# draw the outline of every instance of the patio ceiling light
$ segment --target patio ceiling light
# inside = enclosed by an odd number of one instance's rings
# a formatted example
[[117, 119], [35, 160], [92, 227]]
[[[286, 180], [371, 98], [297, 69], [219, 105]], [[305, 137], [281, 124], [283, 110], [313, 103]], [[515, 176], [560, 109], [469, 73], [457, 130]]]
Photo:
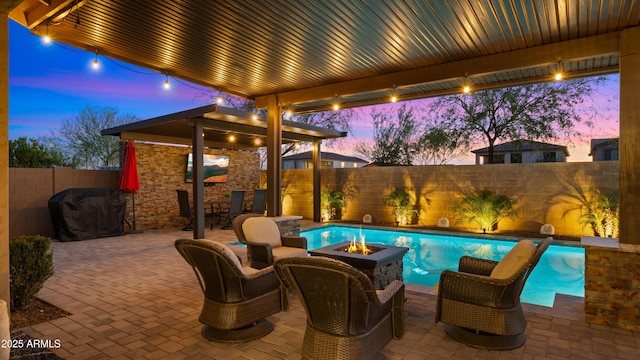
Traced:
[[463, 88], [463, 93], [466, 94], [470, 93], [471, 89], [472, 88], [468, 85], [465, 85]]
[[222, 105], [224, 102], [224, 98], [220, 95], [218, 95], [216, 99], [216, 103], [219, 105]]
[[554, 76], [555, 81], [561, 81], [563, 78], [563, 74], [560, 72], [556, 72]]
[[228, 137], [228, 141], [230, 142], [234, 142], [236, 141], [236, 137], [232, 134], [231, 133]]
[[254, 143], [256, 146], [260, 146], [262, 143], [261, 139], [260, 138], [256, 138], [254, 139]]
[[395, 89], [395, 85], [394, 85], [391, 92], [390, 98], [390, 102], [395, 103], [398, 101], [398, 97]]

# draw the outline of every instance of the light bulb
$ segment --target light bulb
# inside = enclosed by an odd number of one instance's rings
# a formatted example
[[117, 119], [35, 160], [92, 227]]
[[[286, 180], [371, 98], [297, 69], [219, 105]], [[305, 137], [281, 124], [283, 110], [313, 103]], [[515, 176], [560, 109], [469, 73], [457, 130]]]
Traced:
[[42, 43], [46, 45], [48, 45], [52, 43], [52, 41], [51, 37], [47, 34], [48, 35], [44, 35], [41, 39], [42, 39]]
[[340, 105], [338, 103], [334, 103], [332, 107], [334, 111], [336, 111], [340, 109]]
[[390, 97], [390, 101], [393, 103], [397, 102], [398, 99], [397, 96], [393, 95]]
[[557, 72], [554, 77], [556, 81], [559, 81], [563, 79], [563, 77], [562, 73], [558, 72]]
[[222, 105], [224, 101], [224, 98], [222, 96], [218, 96], [216, 100], [216, 102], [218, 105]]
[[258, 146], [261, 145], [261, 139], [259, 138], [255, 138], [254, 143], [254, 144]]
[[286, 112], [285, 110], [285, 117], [289, 119], [292, 117], [293, 113], [291, 110], [287, 110]]
[[165, 74], [165, 81], [163, 85], [163, 87], [165, 90], [169, 90], [171, 86], [170, 85], [170, 84], [168, 80], [168, 75]]
[[228, 141], [231, 142], [235, 142], [236, 139], [234, 135], [229, 135], [228, 137]]
[[92, 63], [92, 68], [95, 70], [97, 70], [101, 67], [100, 66], [98, 59], [96, 59], [98, 58], [94, 59]]
[[471, 90], [470, 86], [467, 85], [463, 87], [463, 93], [468, 94]]
[[255, 121], [258, 120], [258, 115], [256, 114], [252, 114], [251, 117], [251, 119]]

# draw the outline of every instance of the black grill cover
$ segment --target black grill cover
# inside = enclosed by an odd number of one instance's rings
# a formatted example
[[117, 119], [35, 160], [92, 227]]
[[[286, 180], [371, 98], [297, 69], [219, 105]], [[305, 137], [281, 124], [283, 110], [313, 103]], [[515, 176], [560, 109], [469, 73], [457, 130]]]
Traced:
[[107, 188], [71, 188], [55, 194], [49, 199], [48, 206], [56, 238], [62, 241], [74, 241], [121, 235], [125, 235], [123, 223], [126, 203], [125, 197], [120, 190]]

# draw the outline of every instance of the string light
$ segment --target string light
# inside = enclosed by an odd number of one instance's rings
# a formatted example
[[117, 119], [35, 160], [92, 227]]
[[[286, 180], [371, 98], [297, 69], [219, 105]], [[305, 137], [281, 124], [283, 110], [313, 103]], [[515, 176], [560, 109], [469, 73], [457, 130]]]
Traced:
[[292, 110], [286, 110], [285, 113], [285, 117], [288, 119], [292, 119], [290, 118], [294, 115], [293, 114]]
[[251, 119], [255, 121], [259, 120], [258, 119], [258, 115], [254, 113], [254, 114], [251, 115]]
[[49, 24], [47, 21], [45, 28], [45, 35], [41, 37], [43, 45], [50, 45], [52, 42], [52, 40], [49, 34]]
[[234, 135], [232, 134], [228, 136], [228, 141], [231, 142], [235, 142], [236, 139]]
[[95, 70], [97, 70], [101, 67], [100, 66], [98, 59], [98, 51], [96, 48], [95, 53], [95, 57], [92, 64], [92, 68]]
[[332, 108], [334, 111], [338, 111], [340, 109], [340, 105], [338, 103], [334, 103], [332, 106]]
[[463, 93], [466, 94], [470, 93], [471, 89], [472, 88], [468, 85], [465, 85], [463, 88]]
[[260, 146], [261, 144], [262, 143], [260, 138], [256, 138], [254, 139], [254, 143], [256, 146]]
[[396, 103], [398, 99], [396, 95], [392, 95], [390, 98], [390, 100], [392, 103]]
[[555, 73], [554, 77], [555, 81], [561, 81], [563, 78], [563, 74], [559, 71]]
[[165, 81], [163, 85], [163, 87], [165, 90], [169, 90], [171, 86], [170, 85], [170, 84], [168, 80], [168, 73], [165, 73]]
[[224, 102], [224, 98], [220, 95], [218, 95], [216, 101], [216, 102], [218, 105], [222, 105]]

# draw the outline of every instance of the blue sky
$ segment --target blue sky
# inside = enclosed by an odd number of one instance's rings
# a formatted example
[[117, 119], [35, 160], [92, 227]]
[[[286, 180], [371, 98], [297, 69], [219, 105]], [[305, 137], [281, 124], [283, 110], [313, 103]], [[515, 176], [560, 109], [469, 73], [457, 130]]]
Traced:
[[[33, 138], [50, 134], [50, 130], [58, 128], [64, 120], [71, 119], [87, 106], [113, 106], [122, 114], [132, 114], [143, 120], [204, 105], [215, 92], [207, 88], [170, 78], [171, 87], [169, 91], [162, 88], [165, 78], [163, 74], [99, 56], [100, 69], [96, 71], [90, 68], [96, 54], [57, 43], [43, 45], [39, 37], [30, 34], [27, 29], [10, 20], [9, 25], [10, 48], [9, 57], [9, 139], [15, 139], [23, 136]], [[608, 84], [600, 90], [595, 103], [602, 115], [601, 121], [597, 122], [595, 128], [586, 131], [586, 137], [582, 139], [572, 139], [568, 142], [560, 140], [555, 143], [569, 146], [570, 156], [567, 161], [591, 161], [589, 154], [589, 138], [618, 137], [619, 86], [617, 74], [611, 76]], [[353, 134], [331, 145], [324, 145], [323, 150], [358, 156], [353, 149], [356, 142], [372, 139], [373, 131], [371, 125], [371, 107], [355, 109], [355, 116], [352, 121]], [[469, 163], [474, 159], [470, 156], [455, 163]], [[419, 107], [421, 100], [412, 102]], [[387, 104], [379, 107], [388, 107], [393, 105]]]
[[91, 68], [95, 54], [60, 44], [43, 45], [39, 37], [30, 34], [27, 29], [10, 20], [9, 25], [10, 48], [9, 69], [10, 102], [9, 106], [9, 139], [15, 139], [22, 136], [35, 137], [49, 134], [51, 128], [58, 128], [64, 120], [74, 118], [85, 106], [111, 106], [117, 108], [120, 114], [131, 114], [145, 119], [204, 105], [207, 103], [206, 99], [207, 89], [196, 85], [177, 81], [170, 78], [171, 87], [169, 91], [163, 89], [165, 75], [99, 56], [100, 69], [96, 71]]

